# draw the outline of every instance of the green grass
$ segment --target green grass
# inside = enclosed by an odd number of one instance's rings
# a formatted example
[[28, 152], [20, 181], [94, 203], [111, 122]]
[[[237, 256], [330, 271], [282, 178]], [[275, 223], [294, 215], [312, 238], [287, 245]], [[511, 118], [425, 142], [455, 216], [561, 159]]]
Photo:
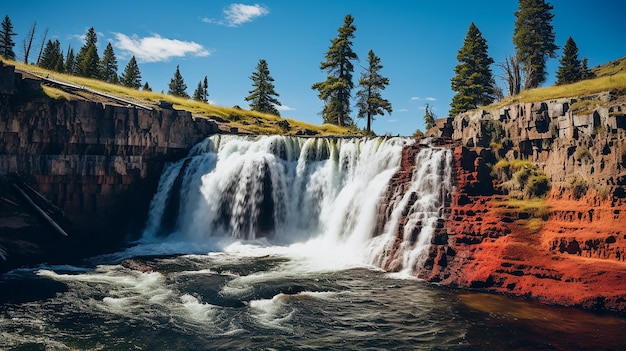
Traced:
[[511, 197], [507, 197], [500, 202], [495, 208], [495, 212], [508, 213], [524, 213], [528, 214], [528, 218], [522, 219], [518, 219], [516, 222], [529, 231], [529, 233], [537, 233], [542, 227], [544, 222], [548, 220], [550, 208], [546, 203], [545, 198], [518, 199]]
[[484, 109], [497, 109], [509, 105], [522, 102], [532, 102], [563, 98], [569, 98], [587, 96], [608, 91], [620, 91], [626, 93], [626, 71], [615, 74], [582, 81], [570, 84], [546, 87], [527, 90], [522, 91], [520, 94], [508, 97], [497, 103], [485, 107]]
[[593, 68], [592, 71], [597, 77], [607, 76], [614, 75], [621, 72], [626, 72], [626, 57], [612, 61], [600, 66]]
[[[239, 128], [239, 131], [257, 134], [295, 134], [299, 131], [308, 130], [316, 132], [321, 136], [337, 135], [342, 136], [348, 136], [363, 135], [360, 130], [325, 124], [317, 125], [296, 120], [248, 110], [214, 105], [190, 99], [165, 94], [134, 89], [97, 80], [49, 71], [36, 66], [13, 61], [4, 61], [8, 64], [16, 66], [16, 69], [33, 73], [37, 75], [71, 83], [125, 99], [144, 105], [156, 105], [161, 99], [172, 103], [174, 108], [191, 112], [194, 116], [207, 117], [217, 117], [229, 121], [231, 126]], [[63, 98], [68, 100], [89, 99], [89, 94], [78, 94], [74, 95], [59, 89], [44, 86], [44, 93], [50, 97], [56, 99]], [[282, 120], [289, 122], [289, 128], [283, 128], [277, 123]]]

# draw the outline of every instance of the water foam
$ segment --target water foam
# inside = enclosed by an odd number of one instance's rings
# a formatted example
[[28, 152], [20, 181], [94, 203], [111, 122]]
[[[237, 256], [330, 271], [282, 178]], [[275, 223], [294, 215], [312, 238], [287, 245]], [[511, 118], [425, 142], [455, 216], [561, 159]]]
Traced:
[[[392, 205], [393, 213], [382, 234], [375, 238], [380, 204], [391, 178], [399, 169], [403, 148], [415, 142], [409, 138], [301, 138], [281, 136], [246, 137], [240, 136], [213, 136], [194, 148], [187, 159], [171, 165], [164, 173], [151, 206], [151, 211], [142, 242], [154, 244], [161, 242], [201, 243], [210, 249], [253, 251], [252, 247], [263, 248], [260, 252], [272, 252], [292, 257], [304, 257], [323, 268], [340, 268], [366, 264], [381, 266], [395, 239], [395, 231], [402, 215], [408, 213], [405, 232], [410, 234], [417, 225], [421, 228], [417, 240], [402, 242], [402, 269], [416, 270], [422, 265], [449, 186], [450, 151], [426, 147], [419, 153], [412, 183], [403, 198]], [[169, 210], [177, 213], [175, 225], [170, 229], [164, 219], [170, 215]], [[243, 242], [250, 246], [230, 246], [237, 242]], [[169, 231], [164, 239], [163, 230]]]

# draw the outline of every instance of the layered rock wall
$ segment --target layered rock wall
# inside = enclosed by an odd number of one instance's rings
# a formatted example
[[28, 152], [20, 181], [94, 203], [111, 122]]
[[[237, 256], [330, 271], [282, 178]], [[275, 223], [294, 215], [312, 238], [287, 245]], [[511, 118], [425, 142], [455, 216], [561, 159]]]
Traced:
[[[626, 104], [623, 98], [607, 93], [581, 99], [564, 99], [535, 103], [523, 103], [494, 110], [471, 111], [440, 123], [439, 133], [448, 133], [461, 145], [455, 149], [455, 188], [445, 225], [435, 236], [426, 268], [421, 274], [424, 279], [450, 286], [490, 291], [536, 299], [547, 303], [626, 313], [626, 175]], [[544, 199], [513, 199], [490, 171], [489, 164], [494, 165], [499, 159], [529, 161], [550, 178], [551, 191]]]
[[[3, 84], [5, 94], [0, 95], [0, 177], [17, 173], [26, 182], [65, 213], [63, 226], [73, 239], [100, 245], [118, 243], [129, 236], [138, 235], [145, 219], [151, 197], [155, 193], [158, 180], [165, 164], [183, 158], [193, 145], [217, 131], [217, 126], [206, 119], [194, 119], [189, 112], [155, 107], [153, 110], [82, 100], [51, 99], [44, 95], [37, 84], [35, 90], [21, 85], [26, 84], [19, 74], [15, 74], [14, 89], [9, 88], [10, 82]], [[12, 75], [3, 74], [6, 79]]]

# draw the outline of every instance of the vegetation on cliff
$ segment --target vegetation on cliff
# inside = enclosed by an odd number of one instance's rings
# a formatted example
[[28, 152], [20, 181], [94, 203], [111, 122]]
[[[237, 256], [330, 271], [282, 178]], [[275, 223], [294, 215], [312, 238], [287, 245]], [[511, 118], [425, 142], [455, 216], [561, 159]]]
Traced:
[[[242, 133], [258, 134], [315, 135], [325, 136], [330, 135], [361, 135], [360, 131], [353, 128], [340, 127], [336, 125], [326, 124], [320, 126], [291, 119], [282, 118], [276, 115], [247, 110], [237, 107], [227, 107], [214, 105], [201, 101], [154, 92], [147, 90], [138, 90], [120, 85], [108, 83], [100, 80], [59, 73], [14, 61], [4, 61], [8, 64], [14, 65], [18, 70], [36, 75], [74, 84], [144, 105], [156, 107], [160, 101], [166, 101], [173, 104], [174, 108], [191, 112], [196, 117], [212, 119], [222, 124], [227, 132], [234, 128]], [[89, 100], [98, 98], [85, 92], [64, 90], [49, 86], [44, 86], [44, 93], [53, 98], [62, 98], [68, 100]]]

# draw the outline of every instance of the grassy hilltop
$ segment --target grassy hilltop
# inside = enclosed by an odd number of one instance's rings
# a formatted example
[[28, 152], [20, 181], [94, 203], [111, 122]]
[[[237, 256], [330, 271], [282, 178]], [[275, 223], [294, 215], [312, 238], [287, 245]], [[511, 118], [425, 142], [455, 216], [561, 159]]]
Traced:
[[[359, 130], [341, 127], [329, 124], [317, 125], [269, 114], [261, 113], [236, 107], [226, 107], [214, 105], [190, 99], [155, 92], [139, 90], [104, 82], [100, 80], [87, 78], [50, 71], [36, 66], [13, 61], [5, 60], [7, 64], [15, 66], [18, 71], [69, 83], [134, 102], [138, 104], [154, 107], [161, 101], [166, 101], [172, 103], [174, 108], [191, 112], [196, 117], [214, 119], [227, 130], [232, 127], [236, 127], [239, 132], [254, 134], [279, 134], [294, 135], [298, 133], [311, 134], [322, 136], [332, 135], [337, 136], [349, 136], [362, 134]], [[102, 99], [86, 91], [71, 90], [67, 89], [63, 90], [55, 87], [43, 86], [44, 93], [50, 97], [56, 99], [63, 98], [67, 100], [96, 100]]]

